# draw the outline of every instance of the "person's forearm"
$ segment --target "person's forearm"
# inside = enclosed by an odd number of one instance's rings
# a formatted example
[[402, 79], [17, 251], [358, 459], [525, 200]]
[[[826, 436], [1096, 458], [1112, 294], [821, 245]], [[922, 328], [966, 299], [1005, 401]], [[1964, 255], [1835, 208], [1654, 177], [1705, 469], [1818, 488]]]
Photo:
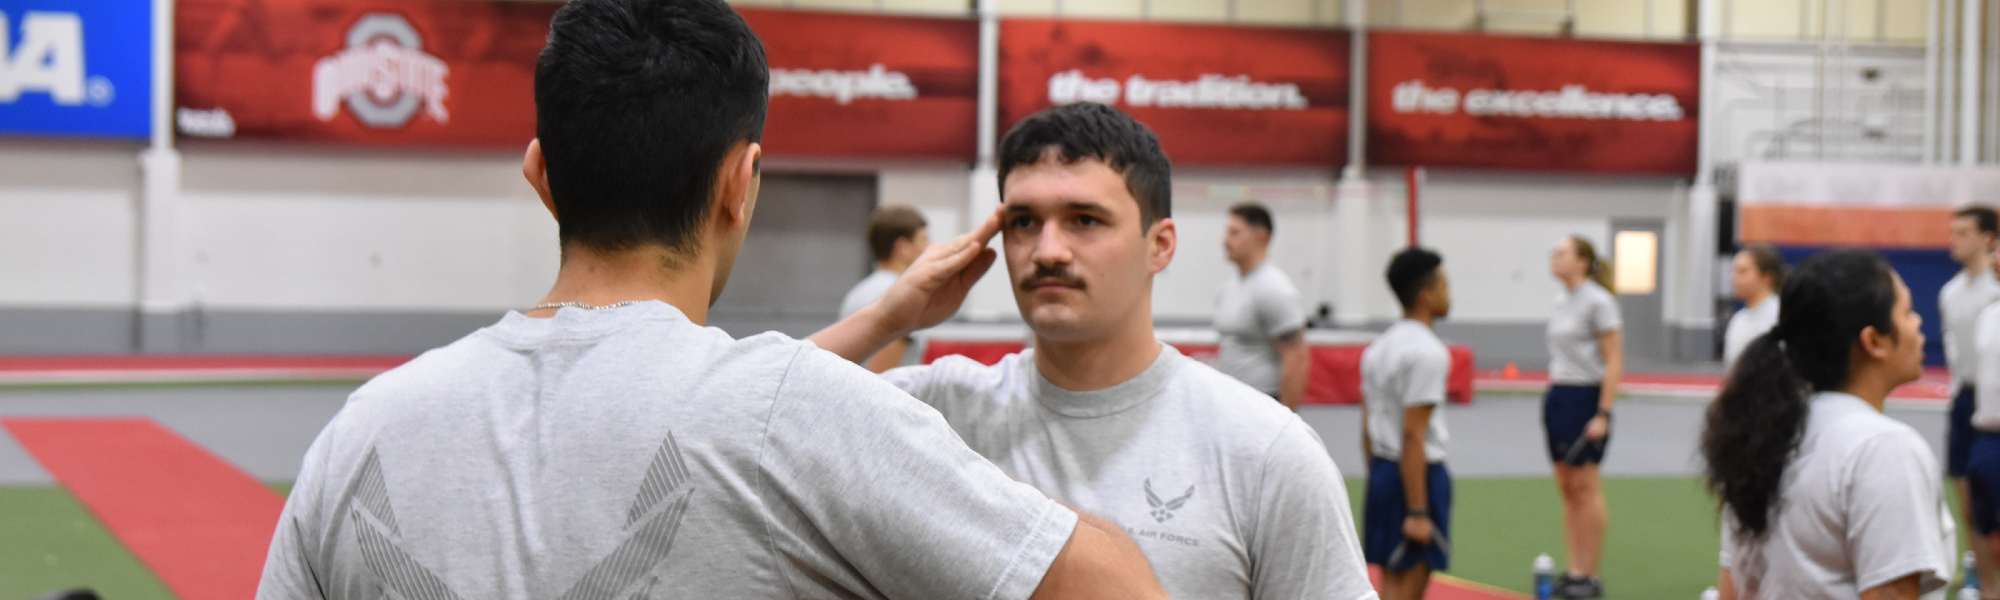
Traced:
[[900, 366], [909, 346], [909, 338], [905, 337], [896, 339], [872, 355], [864, 365], [872, 372], [881, 373]]
[[1717, 589], [1719, 593], [1719, 600], [1736, 600], [1737, 596], [1733, 582], [1733, 578], [1731, 572], [1726, 568], [1721, 570], [1718, 580]]
[[1367, 403], [1365, 397], [1359, 402], [1359, 409], [1361, 433], [1361, 461], [1366, 470], [1374, 457], [1372, 451], [1372, 442], [1368, 431], [1369, 423]]
[[1623, 332], [1618, 330], [1601, 332], [1597, 337], [1599, 352], [1605, 366], [1600, 386], [1601, 393], [1599, 409], [1607, 412], [1611, 410], [1617, 398], [1624, 370]]
[[898, 331], [886, 325], [879, 315], [880, 302], [865, 307], [861, 310], [810, 336], [808, 340], [820, 348], [834, 353], [850, 361], [861, 363], [890, 343], [905, 336], [908, 332]]
[[1860, 595], [1861, 600], [1917, 600], [1921, 595], [1920, 575], [1913, 573], [1896, 580], [1864, 591]]
[[1280, 403], [1296, 412], [1302, 404], [1307, 386], [1307, 377], [1309, 370], [1309, 355], [1301, 348], [1289, 350], [1284, 354], [1281, 367]]
[[1607, 358], [1605, 371], [1601, 386], [1600, 410], [1610, 411], [1615, 404], [1622, 379], [1623, 369], [1622, 353], [1617, 353]]
[[1078, 510], [1078, 523], [1069, 540], [1045, 573], [1031, 600], [1057, 600], [1111, 598], [1168, 598], [1148, 560], [1134, 541], [1117, 524]]
[[1399, 464], [1407, 506], [1412, 507], [1434, 508], [1429, 506], [1427, 492], [1427, 459], [1425, 451], [1425, 434], [1420, 430], [1416, 432], [1404, 432], [1403, 445]]

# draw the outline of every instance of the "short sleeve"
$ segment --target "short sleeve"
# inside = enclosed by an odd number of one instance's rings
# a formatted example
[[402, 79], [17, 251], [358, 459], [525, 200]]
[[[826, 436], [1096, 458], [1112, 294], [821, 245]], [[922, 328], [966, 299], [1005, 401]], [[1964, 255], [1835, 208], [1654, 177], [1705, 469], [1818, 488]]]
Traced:
[[1433, 349], [1428, 348], [1418, 354], [1412, 361], [1407, 372], [1408, 379], [1403, 402], [1405, 407], [1440, 404], [1446, 399], [1451, 363], [1449, 352], [1442, 347]]
[[318, 555], [314, 550], [326, 525], [320, 522], [321, 511], [313, 509], [321, 501], [326, 475], [325, 463], [328, 454], [326, 447], [338, 421], [338, 416], [309, 448], [301, 467], [301, 471], [286, 501], [274, 532], [256, 594], [258, 599], [294, 599], [327, 597], [313, 560]]
[[1851, 549], [1857, 590], [1871, 589], [1915, 573], [1920, 573], [1923, 594], [1941, 588], [1954, 573], [1940, 544], [1946, 535], [1940, 482], [1928, 447], [1914, 435], [1885, 434], [1864, 442], [1853, 459], [1852, 479], [1847, 483], [1847, 545]]
[[1291, 599], [1376, 599], [1363, 559], [1344, 481], [1319, 438], [1300, 421], [1288, 424], [1265, 454], [1255, 505], [1258, 511], [1250, 547], [1253, 597], [1258, 600]]
[[1732, 517], [1725, 515], [1729, 509], [1725, 506], [1724, 510], [1725, 514], [1724, 522], [1721, 527], [1720, 536], [1720, 548], [1718, 554], [1718, 566], [1724, 569], [1734, 569], [1734, 558], [1733, 549], [1736, 527]]
[[[810, 349], [801, 353], [781, 384], [765, 436], [761, 465], [773, 512], [795, 513], [796, 518], [774, 518], [772, 524], [794, 577], [823, 578], [845, 563], [865, 577], [868, 585], [888, 598], [963, 598], [1018, 599], [1030, 596], [1076, 527], [1077, 515], [1029, 486], [1009, 479], [1002, 471], [969, 449], [938, 414], [878, 377], [830, 354]], [[803, 540], [821, 539], [834, 556]]]
[[1615, 297], [1607, 292], [1598, 296], [1594, 302], [1591, 318], [1591, 324], [1593, 332], [1599, 333], [1622, 330], [1622, 317], [1621, 310]]
[[1264, 334], [1271, 338], [1279, 338], [1302, 329], [1306, 323], [1306, 316], [1300, 306], [1300, 302], [1297, 292], [1288, 284], [1282, 281], [1272, 281], [1257, 288], [1254, 299], [1259, 326]]

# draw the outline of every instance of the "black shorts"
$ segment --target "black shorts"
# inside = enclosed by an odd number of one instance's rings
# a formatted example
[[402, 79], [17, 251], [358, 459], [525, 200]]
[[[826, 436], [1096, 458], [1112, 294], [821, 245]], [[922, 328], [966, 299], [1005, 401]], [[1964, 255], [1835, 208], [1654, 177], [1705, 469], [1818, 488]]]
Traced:
[[1947, 458], [1947, 476], [1954, 478], [1967, 477], [1970, 451], [1975, 439], [1981, 435], [1972, 428], [1971, 419], [1976, 407], [1976, 391], [1971, 385], [1965, 385], [1957, 391], [1951, 404], [1948, 419]]
[[1578, 466], [1601, 463], [1608, 447], [1610, 435], [1601, 440], [1588, 440], [1583, 437], [1588, 423], [1598, 414], [1601, 391], [1601, 386], [1552, 385], [1546, 394], [1544, 405], [1544, 421], [1547, 445], [1551, 461]]

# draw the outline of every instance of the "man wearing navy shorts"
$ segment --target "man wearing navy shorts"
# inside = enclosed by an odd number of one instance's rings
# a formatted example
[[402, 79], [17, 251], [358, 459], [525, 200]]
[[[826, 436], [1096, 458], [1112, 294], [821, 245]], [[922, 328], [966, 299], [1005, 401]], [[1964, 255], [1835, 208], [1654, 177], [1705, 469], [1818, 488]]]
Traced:
[[[1996, 279], [1992, 257], [2000, 231], [2000, 215], [1987, 206], [1973, 205], [1956, 211], [1950, 226], [1950, 254], [1963, 269], [1940, 290], [1939, 305], [1946, 360], [1955, 394], [1949, 417], [1946, 462], [1947, 472], [1967, 510], [1966, 520], [1977, 528], [1981, 518], [1972, 511], [1973, 489], [1968, 485], [1967, 472], [1972, 447], [1978, 434], [1973, 427], [1973, 417], [1978, 404], [1976, 379], [1983, 362], [1978, 351], [1978, 320], [1983, 310], [2000, 299], [2000, 279]], [[2000, 585], [2000, 573], [1996, 573], [1992, 554], [1986, 545], [1974, 543], [1973, 548], [1982, 589], [1994, 589]]]
[[1390, 600], [1423, 598], [1432, 571], [1447, 571], [1450, 547], [1448, 537], [1452, 496], [1451, 479], [1445, 464], [1448, 437], [1443, 412], [1450, 369], [1449, 351], [1432, 330], [1433, 322], [1450, 311], [1450, 291], [1437, 253], [1413, 247], [1394, 256], [1386, 274], [1389, 284], [1403, 308], [1403, 318], [1391, 326], [1365, 350], [1361, 363], [1365, 423], [1363, 431], [1364, 449], [1371, 457], [1364, 511], [1363, 552], [1368, 563], [1383, 567], [1381, 597]]

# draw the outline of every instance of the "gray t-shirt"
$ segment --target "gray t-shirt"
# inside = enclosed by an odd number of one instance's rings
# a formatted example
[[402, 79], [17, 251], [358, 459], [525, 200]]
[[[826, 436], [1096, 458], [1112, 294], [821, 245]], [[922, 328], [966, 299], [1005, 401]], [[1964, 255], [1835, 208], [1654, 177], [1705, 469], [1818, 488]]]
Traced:
[[1725, 369], [1731, 369], [1751, 342], [1768, 332], [1776, 325], [1780, 309], [1780, 299], [1774, 293], [1757, 305], [1745, 307], [1732, 316], [1726, 327], [1723, 360]]
[[736, 341], [719, 329], [699, 327], [666, 303], [652, 302], [598, 312], [564, 308], [551, 320], [516, 314], [380, 376], [358, 389], [311, 446], [271, 544], [259, 598], [1027, 598], [1076, 527], [1076, 515], [970, 451], [936, 412], [854, 365], [806, 343], [770, 333]]
[[1579, 385], [1598, 385], [1604, 377], [1605, 363], [1601, 353], [1598, 334], [1622, 329], [1622, 317], [1616, 298], [1610, 292], [1594, 281], [1587, 280], [1574, 290], [1559, 291], [1547, 330], [1547, 346], [1551, 356], [1550, 381], [1556, 384]]
[[887, 270], [877, 269], [854, 286], [844, 298], [839, 311], [839, 318], [844, 319], [878, 300], [890, 289], [898, 278], [898, 274]]
[[1216, 368], [1262, 392], [1274, 395], [1280, 391], [1281, 360], [1273, 344], [1275, 340], [1300, 330], [1306, 325], [1306, 316], [1300, 307], [1299, 295], [1287, 275], [1267, 261], [1243, 276], [1230, 280], [1218, 298], [1214, 324], [1221, 336]]
[[1403, 448], [1403, 426], [1407, 409], [1423, 405], [1436, 405], [1428, 424], [1424, 447], [1426, 462], [1445, 462], [1449, 435], [1445, 425], [1444, 410], [1451, 364], [1449, 350], [1430, 328], [1415, 320], [1403, 319], [1393, 324], [1364, 351], [1360, 365], [1364, 398], [1367, 410], [1366, 425], [1372, 453], [1375, 457], [1393, 461], [1401, 460]]
[[1981, 312], [1987, 307], [2000, 300], [2000, 282], [1991, 268], [1969, 277], [1962, 271], [1949, 280], [1940, 291], [1939, 300], [1943, 343], [1954, 394], [1958, 387], [1975, 384], [1979, 362], [1976, 345], [1977, 321]]
[[1975, 385], [1976, 392], [1974, 412], [1971, 417], [1972, 426], [1984, 434], [2000, 434], [2000, 303], [1996, 303], [1983, 310], [1977, 320], [1976, 352], [1979, 359], [1976, 366], [1976, 377], [1966, 382]]
[[1177, 598], [1338, 599], [1374, 598], [1361, 555], [1342, 477], [1315, 432], [1294, 414], [1246, 386], [1163, 345], [1159, 358], [1139, 376], [1109, 388], [1087, 392], [1066, 391], [1045, 379], [1034, 366], [1034, 350], [1007, 356], [991, 367], [954, 355], [930, 365], [890, 370], [885, 378], [936, 408], [969, 445], [1011, 475], [1068, 504], [1120, 523], [1141, 547], [1168, 592]]
[[1824, 391], [1811, 397], [1807, 424], [1797, 452], [1781, 478], [1780, 499], [1764, 539], [1752, 541], [1738, 534], [1734, 512], [1726, 509], [1719, 565], [1730, 570], [1739, 598], [1829, 600], [1858, 598], [1860, 593], [1914, 573], [1920, 575], [1920, 589], [1929, 597], [1941, 597], [1954, 572], [1955, 526], [1944, 501], [1936, 458], [1925, 440], [1908, 425], [1886, 416], [1856, 396]]

